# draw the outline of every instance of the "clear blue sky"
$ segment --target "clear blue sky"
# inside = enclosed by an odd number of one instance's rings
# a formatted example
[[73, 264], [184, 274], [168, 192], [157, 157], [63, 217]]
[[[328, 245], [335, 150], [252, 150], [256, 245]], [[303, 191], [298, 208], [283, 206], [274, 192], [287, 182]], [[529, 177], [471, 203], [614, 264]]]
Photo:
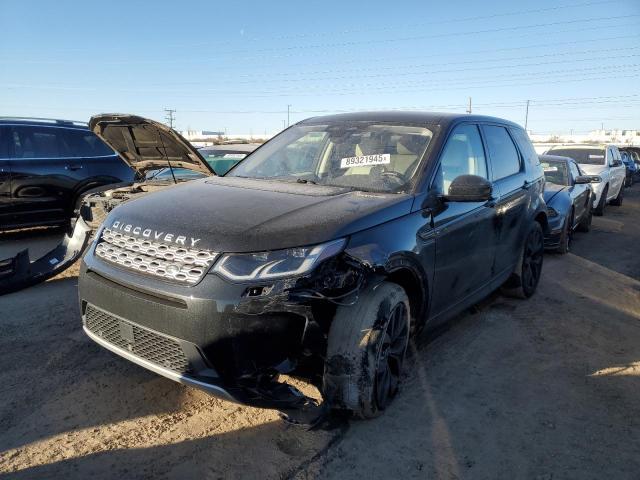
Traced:
[[530, 99], [529, 128], [535, 133], [583, 131], [599, 128], [640, 128], [640, 0], [541, 0], [537, 2], [489, 1], [280, 1], [190, 2], [140, 1], [0, 0], [0, 115], [42, 116], [85, 120], [99, 112], [126, 112], [163, 120], [165, 108], [176, 108], [176, 127], [258, 134], [280, 130], [286, 118], [287, 105], [291, 105], [291, 122], [326, 112], [397, 108], [464, 112], [470, 96], [474, 112], [505, 117], [524, 124], [526, 99]]

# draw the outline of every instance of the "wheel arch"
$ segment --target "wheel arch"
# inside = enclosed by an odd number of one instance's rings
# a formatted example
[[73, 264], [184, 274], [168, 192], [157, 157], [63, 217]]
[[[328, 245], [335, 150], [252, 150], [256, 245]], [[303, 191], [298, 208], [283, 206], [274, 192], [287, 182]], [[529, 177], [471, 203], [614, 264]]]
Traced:
[[428, 313], [429, 297], [429, 283], [426, 274], [417, 261], [405, 255], [400, 254], [391, 257], [385, 266], [385, 279], [402, 287], [405, 291], [409, 299], [412, 321], [412, 329], [414, 333], [420, 330], [426, 322]]

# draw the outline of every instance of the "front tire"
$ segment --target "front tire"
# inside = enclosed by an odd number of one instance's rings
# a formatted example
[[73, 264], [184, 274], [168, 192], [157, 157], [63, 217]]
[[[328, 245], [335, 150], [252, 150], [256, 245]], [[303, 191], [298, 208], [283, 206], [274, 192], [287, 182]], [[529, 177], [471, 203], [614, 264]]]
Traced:
[[572, 228], [574, 215], [573, 210], [569, 216], [565, 219], [559, 245], [556, 251], [560, 254], [565, 254], [569, 252], [572, 234], [573, 230]]
[[410, 309], [408, 297], [402, 287], [389, 281], [363, 291], [356, 305], [338, 307], [329, 332], [323, 387], [324, 397], [334, 409], [348, 410], [362, 418], [372, 418], [381, 414], [391, 402], [396, 395], [408, 344], [410, 328]]
[[613, 199], [610, 203], [611, 205], [616, 206], [621, 206], [623, 201], [624, 195], [624, 188], [625, 187], [621, 186], [618, 194], [615, 199]]
[[608, 184], [604, 189], [601, 195], [600, 200], [598, 204], [594, 209], [593, 213], [597, 216], [603, 216], [604, 214], [605, 207], [607, 202], [608, 190]]
[[581, 232], [589, 232], [591, 228], [593, 213], [591, 208], [587, 208], [587, 210], [584, 215], [577, 227], [577, 230]]
[[503, 293], [509, 296], [525, 299], [530, 297], [534, 294], [540, 279], [542, 269], [544, 253], [544, 245], [543, 232], [541, 224], [534, 220], [525, 240], [518, 263], [514, 272], [502, 289]]

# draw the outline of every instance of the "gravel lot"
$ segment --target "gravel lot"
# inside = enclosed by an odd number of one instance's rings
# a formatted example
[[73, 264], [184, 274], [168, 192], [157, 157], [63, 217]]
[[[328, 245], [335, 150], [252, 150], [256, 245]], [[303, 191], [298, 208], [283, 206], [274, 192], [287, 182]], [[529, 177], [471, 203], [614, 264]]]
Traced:
[[[604, 218], [595, 217], [592, 233], [577, 234], [569, 256], [546, 255], [541, 287], [529, 302], [494, 296], [437, 331], [428, 331], [413, 344], [413, 354], [400, 396], [384, 416], [372, 421], [337, 421], [331, 426], [314, 432], [282, 423], [274, 412], [238, 406], [163, 379], [109, 353], [89, 341], [81, 331], [76, 294], [77, 268], [35, 287], [0, 298], [0, 474], [10, 478], [342, 478], [428, 478], [637, 479], [640, 466], [640, 194], [640, 184], [628, 189], [623, 207], [609, 207]], [[25, 237], [0, 237], [0, 254], [34, 240], [43, 249], [60, 233], [44, 231]]]

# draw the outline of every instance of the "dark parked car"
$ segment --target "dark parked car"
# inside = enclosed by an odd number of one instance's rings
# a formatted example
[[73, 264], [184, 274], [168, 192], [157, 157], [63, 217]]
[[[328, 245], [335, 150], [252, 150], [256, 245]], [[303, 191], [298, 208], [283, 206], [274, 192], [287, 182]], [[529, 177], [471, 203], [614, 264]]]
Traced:
[[631, 186], [638, 174], [638, 167], [632, 157], [631, 152], [627, 152], [623, 150], [620, 150], [621, 158], [625, 166], [626, 174], [625, 182], [625, 186]]
[[76, 202], [85, 191], [101, 185], [133, 181], [134, 173], [111, 148], [105, 145], [84, 123], [58, 120], [15, 118], [1, 117], [0, 122], [0, 229], [34, 226], [63, 224], [70, 219]]
[[[245, 144], [228, 144], [205, 147], [197, 149], [199, 153], [214, 171], [216, 175], [224, 175], [234, 166], [254, 150], [260, 146], [260, 144], [250, 143]], [[164, 168], [156, 171], [150, 172], [146, 178], [156, 180], [172, 180], [172, 178], [183, 180], [192, 180], [205, 177], [209, 175], [202, 172], [188, 169], [176, 169]]]
[[631, 160], [632, 160], [635, 166], [635, 171], [633, 177], [634, 182], [640, 182], [640, 146], [627, 146], [623, 147], [619, 147], [620, 152], [626, 152]]
[[555, 250], [561, 253], [568, 253], [572, 234], [576, 230], [589, 232], [592, 220], [592, 211], [594, 195], [590, 184], [601, 182], [600, 177], [584, 175], [575, 161], [568, 157], [549, 155], [541, 155], [540, 159], [546, 180], [544, 192], [544, 198], [547, 205], [547, 213], [549, 229], [545, 236], [545, 248]]
[[[138, 198], [147, 193], [162, 190], [194, 179], [215, 175], [211, 165], [179, 134], [165, 125], [138, 117], [127, 116], [128, 125], [136, 128], [111, 129], [113, 143], [120, 155], [116, 160], [124, 162], [135, 174], [133, 181], [99, 186], [84, 192], [76, 202], [72, 216], [73, 231], [64, 236], [60, 244], [37, 259], [32, 259], [27, 247], [12, 258], [0, 259], [0, 295], [21, 289], [45, 280], [63, 271], [75, 262], [84, 251], [92, 235], [110, 211], [131, 198]], [[114, 115], [101, 115], [106, 123], [112, 118], [122, 118]], [[90, 134], [94, 140], [102, 141], [86, 128], [82, 131]]]
[[[409, 112], [373, 112], [310, 118], [287, 129], [247, 157], [224, 176], [212, 176], [134, 198], [110, 211], [83, 259], [79, 281], [79, 297], [84, 330], [96, 343], [158, 374], [238, 402], [281, 410], [296, 421], [314, 422], [330, 409], [344, 409], [366, 418], [382, 413], [396, 394], [410, 335], [454, 316], [501, 286], [514, 295], [527, 298], [535, 292], [541, 274], [547, 218], [543, 193], [544, 177], [538, 158], [523, 128], [513, 123], [493, 117]], [[137, 126], [124, 117], [94, 117], [89, 126], [117, 151], [123, 152], [120, 130], [137, 134]], [[306, 377], [318, 387], [325, 401], [320, 405], [277, 377], [284, 373]]]

